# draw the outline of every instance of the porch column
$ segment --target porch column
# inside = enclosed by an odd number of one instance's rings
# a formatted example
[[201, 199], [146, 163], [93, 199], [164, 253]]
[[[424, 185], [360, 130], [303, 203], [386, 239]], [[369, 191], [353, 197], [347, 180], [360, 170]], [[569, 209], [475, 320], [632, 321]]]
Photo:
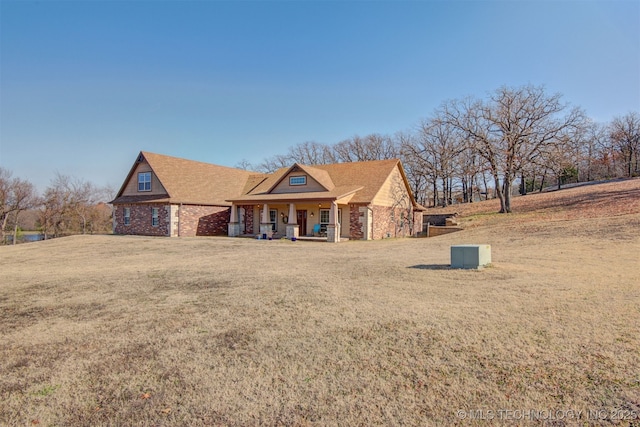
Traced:
[[240, 235], [240, 225], [238, 221], [237, 209], [238, 209], [236, 205], [232, 204], [230, 212], [230, 221], [228, 225], [228, 237], [236, 237]]
[[327, 242], [340, 242], [340, 233], [338, 219], [338, 210], [336, 201], [332, 201], [331, 203], [329, 215], [329, 223], [327, 226]]
[[358, 208], [361, 223], [362, 239], [365, 240], [372, 240], [372, 228], [373, 214], [372, 209], [368, 206], [362, 206]]
[[270, 222], [269, 213], [269, 207], [266, 203], [263, 205], [263, 209], [260, 221], [260, 238], [266, 235], [267, 237], [271, 236], [272, 231], [272, 227]]
[[299, 237], [299, 225], [297, 224], [296, 207], [294, 203], [289, 203], [289, 209], [288, 220], [286, 228], [286, 237], [290, 239]]

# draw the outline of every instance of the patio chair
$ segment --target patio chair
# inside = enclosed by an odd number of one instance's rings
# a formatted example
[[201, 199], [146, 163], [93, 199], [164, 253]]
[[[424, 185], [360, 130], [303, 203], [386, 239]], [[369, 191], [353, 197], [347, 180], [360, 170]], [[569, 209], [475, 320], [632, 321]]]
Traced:
[[313, 236], [320, 236], [321, 232], [320, 233], [321, 228], [320, 224], [315, 224], [313, 228]]

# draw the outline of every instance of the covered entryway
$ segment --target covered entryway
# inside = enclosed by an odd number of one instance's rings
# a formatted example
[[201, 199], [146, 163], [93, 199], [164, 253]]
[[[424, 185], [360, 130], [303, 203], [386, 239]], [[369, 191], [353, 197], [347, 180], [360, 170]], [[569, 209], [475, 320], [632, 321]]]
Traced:
[[306, 235], [307, 233], [307, 210], [298, 210], [296, 211], [297, 217], [297, 223], [299, 227], [299, 231], [300, 235]]

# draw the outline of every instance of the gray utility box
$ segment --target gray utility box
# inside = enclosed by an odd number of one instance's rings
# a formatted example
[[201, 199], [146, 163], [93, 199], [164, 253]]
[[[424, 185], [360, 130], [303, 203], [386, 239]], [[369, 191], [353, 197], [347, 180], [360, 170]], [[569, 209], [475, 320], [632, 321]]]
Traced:
[[481, 245], [475, 244], [468, 244], [464, 245], [457, 245], [451, 246], [451, 268], [476, 269], [491, 263], [491, 246], [485, 244]]

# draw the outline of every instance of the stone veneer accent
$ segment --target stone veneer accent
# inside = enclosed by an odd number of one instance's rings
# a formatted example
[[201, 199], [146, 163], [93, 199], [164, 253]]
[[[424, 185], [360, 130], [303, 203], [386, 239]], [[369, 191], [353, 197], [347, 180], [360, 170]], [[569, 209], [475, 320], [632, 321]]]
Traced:
[[373, 213], [373, 239], [381, 239], [389, 237], [406, 237], [414, 235], [422, 231], [422, 212], [413, 212], [414, 223], [412, 230], [408, 219], [401, 220], [401, 215], [407, 213], [406, 209], [378, 206], [371, 206]]
[[369, 207], [372, 211], [373, 221], [372, 234], [371, 239], [381, 239], [389, 237], [403, 237], [415, 235], [422, 231], [422, 212], [413, 212], [414, 222], [412, 230], [408, 220], [404, 220], [403, 227], [396, 230], [396, 222], [406, 210], [399, 208], [395, 208], [395, 218], [394, 215], [394, 208], [390, 207], [376, 206], [370, 206], [366, 204], [350, 204], [350, 239], [355, 240], [359, 240], [365, 237], [363, 213], [359, 211], [361, 207]]
[[422, 233], [423, 227], [423, 212], [417, 211], [419, 212], [414, 212], [414, 220], [413, 231], [415, 236], [416, 236]]

